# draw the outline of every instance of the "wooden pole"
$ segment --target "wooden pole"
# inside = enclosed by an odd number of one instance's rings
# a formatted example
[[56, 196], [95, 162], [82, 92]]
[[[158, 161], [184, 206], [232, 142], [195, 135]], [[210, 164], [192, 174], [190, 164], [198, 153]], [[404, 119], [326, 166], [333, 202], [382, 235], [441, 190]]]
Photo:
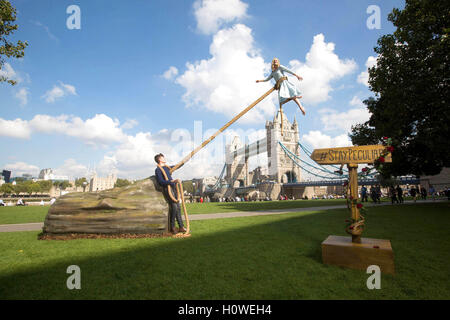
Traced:
[[[348, 167], [349, 175], [349, 182], [351, 198], [351, 212], [353, 221], [359, 221], [360, 217], [359, 209], [357, 208], [358, 192], [358, 178], [357, 171], [358, 165], [356, 164], [348, 164], [347, 167]], [[352, 242], [355, 243], [360, 243], [361, 241], [361, 236], [359, 235], [352, 235]]]
[[264, 99], [275, 90], [278, 90], [281, 81], [288, 79], [285, 77], [283, 77], [279, 80], [278, 80], [274, 87], [269, 90], [265, 93], [259, 98], [246, 108], [221, 128], [209, 138], [206, 140], [199, 146], [192, 151], [170, 170], [171, 173], [178, 169], [194, 156], [197, 152], [203, 148], [217, 136], [245, 114]]

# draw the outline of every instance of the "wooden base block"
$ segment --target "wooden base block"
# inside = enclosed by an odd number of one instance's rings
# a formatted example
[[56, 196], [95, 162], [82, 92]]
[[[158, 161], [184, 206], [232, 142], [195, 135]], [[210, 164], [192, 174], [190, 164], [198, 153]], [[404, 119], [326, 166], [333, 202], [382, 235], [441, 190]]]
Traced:
[[330, 235], [322, 244], [322, 255], [323, 263], [333, 265], [366, 271], [368, 266], [373, 265], [379, 266], [382, 273], [395, 274], [393, 249], [389, 240], [361, 238], [361, 243], [353, 243], [350, 237]]

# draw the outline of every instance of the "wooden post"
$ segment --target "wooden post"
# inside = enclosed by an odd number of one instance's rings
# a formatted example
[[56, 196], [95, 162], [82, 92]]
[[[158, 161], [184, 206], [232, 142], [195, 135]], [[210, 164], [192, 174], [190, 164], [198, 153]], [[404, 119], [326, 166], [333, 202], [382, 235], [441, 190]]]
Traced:
[[346, 230], [352, 237], [347, 237], [330, 235], [322, 244], [322, 258], [324, 263], [334, 265], [356, 269], [366, 270], [368, 266], [373, 265], [379, 266], [383, 273], [395, 274], [393, 250], [389, 240], [364, 238], [360, 237], [364, 228], [364, 218], [360, 213], [360, 209], [358, 209], [358, 179], [357, 168], [359, 163], [364, 164], [374, 163], [380, 156], [384, 156], [385, 162], [392, 162], [392, 157], [390, 153], [386, 153], [386, 147], [382, 145], [367, 145], [365, 146], [359, 146], [319, 149], [315, 149], [310, 157], [319, 164], [325, 165], [334, 164], [347, 165], [349, 176], [350, 206], [352, 222], [346, 226]]
[[[360, 215], [359, 210], [357, 207], [358, 193], [358, 178], [357, 171], [358, 165], [356, 164], [348, 164], [347, 167], [348, 167], [349, 175], [349, 183], [351, 199], [351, 212], [353, 221], [357, 221], [360, 219]], [[361, 241], [361, 235], [352, 235], [352, 242], [355, 243], [360, 243]]]

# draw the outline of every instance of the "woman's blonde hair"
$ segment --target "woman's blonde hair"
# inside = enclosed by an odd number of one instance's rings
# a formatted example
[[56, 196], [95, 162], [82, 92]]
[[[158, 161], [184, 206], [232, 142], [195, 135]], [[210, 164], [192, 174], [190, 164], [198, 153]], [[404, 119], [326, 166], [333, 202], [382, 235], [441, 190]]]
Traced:
[[274, 70], [274, 66], [275, 64], [279, 66], [280, 64], [280, 63], [279, 59], [275, 57], [276, 58], [273, 58], [271, 65], [272, 70]]

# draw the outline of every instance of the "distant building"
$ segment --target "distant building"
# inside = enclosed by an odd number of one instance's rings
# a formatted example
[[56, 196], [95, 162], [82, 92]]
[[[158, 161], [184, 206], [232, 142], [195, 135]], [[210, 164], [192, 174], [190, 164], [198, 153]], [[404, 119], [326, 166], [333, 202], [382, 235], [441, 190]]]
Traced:
[[24, 180], [33, 180], [33, 176], [30, 174], [22, 174], [23, 181]]
[[7, 170], [3, 170], [1, 176], [2, 174], [2, 176], [4, 179], [5, 183], [9, 183], [10, 182], [11, 172], [12, 171]]
[[39, 174], [39, 179], [44, 180], [57, 180], [61, 181], [65, 180], [69, 180], [69, 176], [57, 175], [54, 174], [52, 169], [50, 168], [45, 168], [47, 169], [42, 169]]
[[208, 177], [197, 179], [193, 179], [192, 182], [195, 183], [194, 186], [194, 193], [197, 194], [203, 195], [204, 192], [210, 190], [214, 187], [218, 180], [218, 177], [214, 177], [210, 176], [212, 177]]
[[0, 176], [0, 186], [4, 184], [5, 182], [4, 178], [2, 177], [4, 176]]
[[90, 187], [89, 191], [92, 192], [105, 190], [114, 188], [114, 186], [118, 178], [114, 175], [116, 174], [111, 174], [104, 178], [100, 177], [98, 177], [96, 173], [94, 173], [90, 181], [89, 187]]
[[436, 191], [442, 191], [450, 187], [450, 168], [448, 168], [444, 167], [439, 174], [432, 176], [420, 176], [420, 184], [424, 187], [428, 189], [432, 184]]

